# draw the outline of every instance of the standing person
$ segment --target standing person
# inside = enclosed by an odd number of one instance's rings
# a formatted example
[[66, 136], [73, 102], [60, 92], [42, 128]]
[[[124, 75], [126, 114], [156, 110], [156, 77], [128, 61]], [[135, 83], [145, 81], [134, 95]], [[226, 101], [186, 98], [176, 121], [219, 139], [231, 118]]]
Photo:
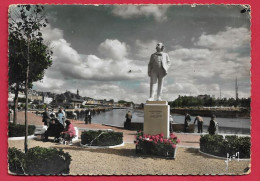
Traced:
[[72, 113], [73, 119], [76, 120], [77, 120], [77, 115], [74, 111], [73, 109]]
[[8, 115], [9, 113], [9, 122], [13, 122], [13, 111], [10, 106], [9, 110]]
[[168, 72], [168, 70], [170, 66], [170, 59], [168, 55], [168, 54], [163, 52], [164, 48], [164, 47], [163, 43], [158, 43], [156, 46], [156, 52], [151, 55], [150, 60], [148, 66], [148, 75], [150, 78], [150, 96], [148, 100], [149, 101], [154, 101], [155, 99], [155, 90], [157, 82], [158, 82], [157, 91], [157, 101], [161, 101], [161, 94], [162, 92], [164, 79]]
[[198, 115], [198, 116], [195, 117], [194, 124], [195, 124], [197, 120], [198, 123], [198, 133], [202, 133], [203, 131], [203, 118], [202, 117]]
[[64, 108], [61, 108], [61, 110], [64, 116], [64, 120], [66, 120], [66, 112]]
[[126, 119], [124, 127], [126, 129], [131, 129], [131, 123], [132, 115], [130, 111], [128, 111], [125, 116]]
[[174, 132], [173, 131], [173, 122], [174, 124], [173, 119], [172, 115], [169, 115], [169, 121], [170, 133]]
[[51, 119], [55, 119], [56, 117], [56, 115], [53, 108], [50, 113], [50, 115]]
[[89, 109], [85, 111], [85, 124], [91, 124], [91, 110]]
[[216, 117], [217, 116], [213, 115], [211, 117], [210, 124], [208, 128], [208, 129], [209, 134], [213, 134], [212, 135], [216, 133], [217, 122], [215, 121]]
[[58, 116], [57, 117], [59, 121], [62, 125], [65, 125], [64, 122], [65, 119], [64, 114], [63, 114], [61, 109], [59, 109]]
[[50, 115], [48, 111], [48, 109], [46, 106], [45, 111], [44, 113], [43, 111], [43, 117], [42, 122], [44, 122], [44, 126], [45, 125], [49, 126], [50, 122]]
[[185, 113], [184, 126], [184, 132], [187, 132], [188, 131], [189, 123], [191, 120], [191, 116], [187, 113]]
[[91, 124], [92, 115], [92, 111], [90, 109], [87, 116], [88, 117], [87, 120], [88, 120], [88, 124]]
[[90, 110], [86, 109], [85, 112], [85, 120], [84, 118], [85, 124], [88, 124], [88, 114]]

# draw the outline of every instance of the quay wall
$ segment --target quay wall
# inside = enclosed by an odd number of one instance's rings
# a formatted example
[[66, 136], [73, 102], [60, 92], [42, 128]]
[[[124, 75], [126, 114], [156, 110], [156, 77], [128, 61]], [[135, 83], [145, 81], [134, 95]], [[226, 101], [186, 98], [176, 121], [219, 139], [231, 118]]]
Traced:
[[250, 111], [246, 110], [247, 109], [239, 110], [217, 110], [211, 109], [213, 110], [193, 109], [186, 109], [172, 108], [171, 111], [171, 113], [184, 115], [187, 111], [190, 115], [194, 116], [201, 115], [199, 116], [209, 117], [213, 114], [217, 115], [216, 116], [216, 117], [229, 118], [250, 118]]

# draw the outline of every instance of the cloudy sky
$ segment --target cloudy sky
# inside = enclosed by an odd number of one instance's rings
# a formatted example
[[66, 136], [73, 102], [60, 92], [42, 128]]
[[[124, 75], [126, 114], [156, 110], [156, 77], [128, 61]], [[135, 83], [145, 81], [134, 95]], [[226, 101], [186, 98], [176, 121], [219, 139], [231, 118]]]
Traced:
[[149, 96], [149, 78], [147, 74], [147, 66], [149, 62], [150, 55], [155, 52], [155, 46], [157, 42], [163, 42], [171, 60], [171, 66], [165, 81], [162, 99], [170, 101], [176, 99], [178, 95], [192, 95], [207, 94], [214, 95], [217, 99], [222, 89], [222, 97], [235, 97], [235, 80], [237, 76], [239, 87], [239, 97], [250, 97], [250, 18], [249, 13], [239, 13], [243, 7], [239, 6], [216, 5], [191, 7], [187, 5], [183, 6], [177, 5], [146, 5], [142, 6], [130, 5], [109, 5], [105, 6], [77, 5], [57, 5], [55, 6], [45, 6], [50, 23], [48, 27], [43, 30], [44, 40], [48, 42], [53, 51], [53, 65], [45, 72], [45, 76], [42, 81], [34, 83], [34, 89], [42, 91], [49, 91], [60, 93], [67, 91], [76, 92], [78, 88], [81, 95], [101, 99], [109, 99], [133, 101], [137, 103], [145, 102]]

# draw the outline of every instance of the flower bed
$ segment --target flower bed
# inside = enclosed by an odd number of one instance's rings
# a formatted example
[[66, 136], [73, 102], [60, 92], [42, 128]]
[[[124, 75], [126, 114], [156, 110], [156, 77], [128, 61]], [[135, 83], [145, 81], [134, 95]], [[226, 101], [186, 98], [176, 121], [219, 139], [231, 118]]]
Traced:
[[238, 151], [239, 153], [239, 158], [250, 158], [250, 150], [251, 146], [250, 137], [239, 137], [235, 135], [229, 136], [225, 136], [225, 138], [221, 135], [202, 135], [200, 139], [200, 151], [217, 156], [222, 157], [227, 157], [227, 153], [230, 155], [235, 155]]
[[[8, 136], [11, 137], [20, 137], [25, 136], [25, 125], [24, 125], [9, 123], [8, 128]], [[36, 127], [33, 125], [28, 125], [28, 135], [33, 135]]]
[[135, 145], [136, 143], [136, 153], [147, 154], [151, 155], [155, 155], [164, 157], [175, 158], [176, 146], [180, 141], [173, 133], [170, 134], [170, 138], [168, 139], [162, 137], [164, 136], [162, 133], [157, 135], [153, 135], [143, 134], [143, 132], [141, 131], [139, 131], [136, 136]]
[[112, 146], [119, 145], [123, 143], [123, 134], [122, 132], [104, 131], [100, 131], [102, 130], [97, 131], [89, 130], [91, 131], [86, 131], [82, 132], [81, 137], [81, 143], [82, 145], [93, 146]]
[[8, 156], [9, 170], [13, 173], [21, 175], [27, 174], [34, 175], [48, 175], [65, 174], [69, 174], [69, 168], [71, 161], [71, 157], [69, 153], [65, 153], [62, 149], [59, 150], [55, 148], [49, 148], [36, 147], [29, 149], [27, 153], [23, 153], [22, 151], [15, 148], [9, 148], [8, 151]]

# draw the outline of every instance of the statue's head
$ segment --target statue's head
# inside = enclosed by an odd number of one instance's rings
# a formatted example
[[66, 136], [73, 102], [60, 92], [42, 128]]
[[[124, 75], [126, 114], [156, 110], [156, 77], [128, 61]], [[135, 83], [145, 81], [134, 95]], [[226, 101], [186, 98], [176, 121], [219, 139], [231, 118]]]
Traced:
[[164, 44], [162, 43], [158, 43], [156, 46], [156, 51], [159, 52], [163, 51], [164, 49]]

